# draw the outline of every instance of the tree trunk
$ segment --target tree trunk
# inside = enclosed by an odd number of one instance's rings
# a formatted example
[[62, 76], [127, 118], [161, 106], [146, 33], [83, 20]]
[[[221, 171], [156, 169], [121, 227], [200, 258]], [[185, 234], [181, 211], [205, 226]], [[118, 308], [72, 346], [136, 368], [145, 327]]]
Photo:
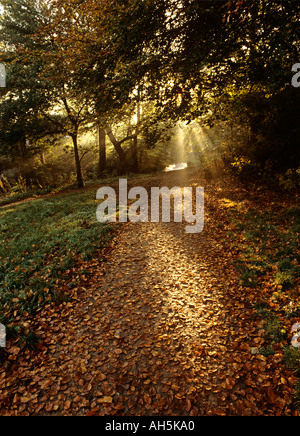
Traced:
[[108, 126], [105, 130], [106, 133], [114, 147], [117, 152], [121, 162], [121, 164], [124, 169], [127, 168], [127, 163], [126, 154], [122, 148], [119, 141], [118, 142], [114, 135], [111, 128], [109, 127]]
[[20, 144], [20, 148], [22, 157], [25, 158], [27, 155], [27, 146], [26, 135], [24, 134], [21, 139]]
[[99, 125], [98, 130], [99, 128], [99, 154], [98, 173], [98, 177], [100, 178], [105, 170], [106, 168], [106, 134], [105, 129], [101, 129]]
[[44, 154], [42, 151], [40, 154], [40, 159], [41, 165], [45, 165], [45, 161]]
[[75, 159], [76, 168], [77, 180], [78, 188], [83, 188], [84, 186], [81, 168], [81, 162], [79, 156], [78, 144], [77, 139], [77, 134], [74, 134], [72, 137], [74, 149]]
[[138, 151], [137, 153], [138, 146], [137, 148], [138, 142], [138, 137], [136, 134], [133, 140], [132, 147], [132, 171], [136, 173], [137, 171], [138, 173]]
[[138, 89], [138, 93], [137, 110], [137, 116], [136, 133], [133, 140], [132, 147], [132, 171], [134, 172], [138, 172], [138, 131], [141, 119], [141, 114], [140, 95], [140, 89]]

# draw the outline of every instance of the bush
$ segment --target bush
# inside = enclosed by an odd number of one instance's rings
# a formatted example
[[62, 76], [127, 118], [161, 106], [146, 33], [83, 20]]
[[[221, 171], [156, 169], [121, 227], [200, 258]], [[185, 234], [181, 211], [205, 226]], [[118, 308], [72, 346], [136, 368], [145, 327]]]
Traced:
[[260, 168], [258, 164], [251, 160], [247, 158], [243, 157], [236, 157], [230, 165], [231, 165], [231, 169], [233, 173], [234, 174], [238, 176], [238, 177], [245, 178], [256, 176], [260, 172]]
[[300, 186], [300, 167], [292, 169], [288, 169], [285, 173], [278, 176], [278, 181], [280, 186], [285, 190], [290, 191], [299, 190]]

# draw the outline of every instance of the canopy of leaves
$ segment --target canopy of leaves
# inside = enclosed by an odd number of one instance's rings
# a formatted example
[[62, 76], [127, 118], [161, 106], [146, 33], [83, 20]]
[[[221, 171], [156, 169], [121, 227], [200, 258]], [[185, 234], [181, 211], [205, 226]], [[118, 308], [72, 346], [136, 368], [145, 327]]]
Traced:
[[[136, 103], [139, 87], [144, 102], [155, 102], [156, 119], [190, 120], [201, 117], [204, 123], [212, 125], [220, 120], [249, 127], [252, 142], [259, 145], [252, 157], [263, 162], [270, 157], [278, 162], [281, 158], [282, 144], [288, 145], [291, 157], [284, 165], [288, 165], [298, 156], [293, 145], [298, 132], [294, 124], [294, 114], [299, 102], [298, 90], [290, 97], [291, 66], [299, 59], [298, 31], [300, 6], [299, 2], [279, 0], [275, 2], [266, 0], [200, 1], [194, 0], [168, 1], [164, 0], [123, 1], [68, 0], [4, 0], [5, 11], [1, 21], [1, 34], [4, 49], [0, 60], [6, 62], [8, 70], [8, 88], [3, 104], [4, 138], [8, 138], [9, 145], [20, 136], [18, 132], [35, 135], [33, 126], [48, 135], [47, 122], [53, 123], [52, 131], [58, 130], [73, 136], [93, 119], [105, 125], [108, 119], [122, 118], [129, 105]], [[17, 123], [13, 116], [15, 101], [20, 109]], [[63, 106], [55, 117], [53, 111], [59, 105]], [[46, 114], [47, 124], [37, 118]]]

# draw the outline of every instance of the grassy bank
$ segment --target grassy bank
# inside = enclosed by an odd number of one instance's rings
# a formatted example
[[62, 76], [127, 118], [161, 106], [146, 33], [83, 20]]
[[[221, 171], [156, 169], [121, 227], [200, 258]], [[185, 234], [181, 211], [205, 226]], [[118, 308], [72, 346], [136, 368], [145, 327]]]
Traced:
[[[231, 207], [229, 213], [232, 225], [232, 230], [230, 237], [239, 250], [239, 256], [235, 263], [240, 276], [241, 284], [248, 290], [249, 300], [256, 310], [256, 314], [263, 319], [265, 334], [265, 346], [258, 351], [265, 356], [269, 355], [280, 354], [288, 367], [300, 377], [300, 348], [294, 347], [291, 343], [293, 335], [292, 328], [294, 324], [300, 322], [300, 253], [299, 244], [300, 222], [300, 209], [298, 205], [286, 204], [275, 201], [263, 202], [255, 204], [246, 201]], [[300, 406], [300, 383], [296, 383], [295, 392], [295, 403]]]
[[0, 322], [6, 326], [8, 338], [13, 336], [34, 341], [34, 333], [24, 327], [24, 317], [32, 316], [48, 302], [59, 302], [68, 298], [73, 288], [77, 285], [84, 270], [84, 263], [99, 255], [102, 250], [111, 238], [113, 231], [112, 227], [104, 226], [96, 221], [96, 211], [95, 188], [80, 192], [75, 192], [6, 207], [0, 209], [0, 231], [1, 236], [0, 259]]

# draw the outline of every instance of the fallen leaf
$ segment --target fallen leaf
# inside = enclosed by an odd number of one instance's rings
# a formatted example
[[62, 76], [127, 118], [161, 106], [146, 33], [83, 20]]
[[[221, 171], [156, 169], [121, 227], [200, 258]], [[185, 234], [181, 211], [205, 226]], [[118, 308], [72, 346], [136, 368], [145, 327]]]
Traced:
[[104, 396], [106, 397], [98, 398], [97, 402], [98, 400], [98, 403], [112, 403], [113, 399], [111, 396]]

